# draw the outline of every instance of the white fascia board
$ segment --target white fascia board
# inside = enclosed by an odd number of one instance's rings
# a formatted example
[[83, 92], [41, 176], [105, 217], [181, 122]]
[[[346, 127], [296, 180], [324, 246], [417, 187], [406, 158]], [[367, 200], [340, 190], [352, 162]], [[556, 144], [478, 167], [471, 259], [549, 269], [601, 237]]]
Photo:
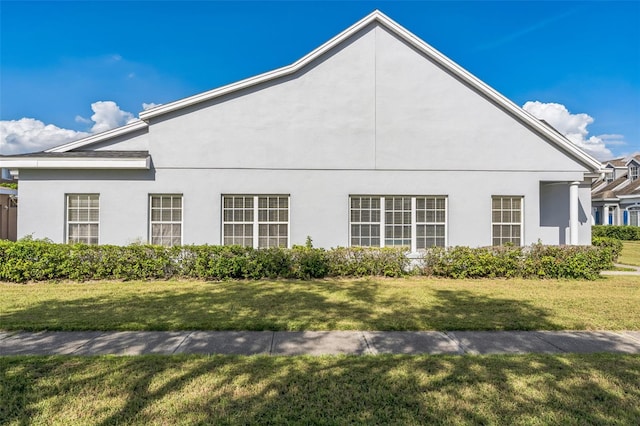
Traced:
[[617, 198], [622, 199], [628, 199], [639, 198], [640, 200], [640, 194], [632, 194], [628, 195], [618, 195]]
[[83, 147], [94, 143], [99, 142], [136, 131], [148, 127], [148, 123], [141, 120], [136, 120], [123, 126], [90, 136], [62, 145], [45, 150], [44, 152], [58, 153], [71, 151], [71, 150]]
[[27, 169], [121, 169], [148, 170], [150, 167], [150, 156], [143, 158], [58, 158], [36, 157], [29, 157], [7, 158], [2, 160], [2, 163], [12, 170]]
[[602, 164], [592, 156], [583, 151], [583, 150], [499, 93], [457, 64], [410, 32], [376, 9], [369, 15], [291, 65], [196, 95], [150, 109], [144, 111], [139, 114], [141, 119], [145, 120], [216, 98], [223, 95], [294, 73], [325, 53], [341, 43], [371, 23], [376, 21], [403, 39], [425, 55], [498, 104], [552, 142], [581, 163], [589, 168], [591, 172], [601, 172]]

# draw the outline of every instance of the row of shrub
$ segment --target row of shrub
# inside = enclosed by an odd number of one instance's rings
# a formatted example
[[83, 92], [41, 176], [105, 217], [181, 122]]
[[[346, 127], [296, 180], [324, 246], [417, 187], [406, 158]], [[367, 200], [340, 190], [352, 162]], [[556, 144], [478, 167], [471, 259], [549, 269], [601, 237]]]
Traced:
[[107, 245], [61, 244], [39, 241], [0, 242], [0, 280], [15, 282], [52, 280], [70, 280], [81, 281], [107, 279], [135, 280], [148, 279], [191, 278], [209, 280], [282, 278], [305, 279], [329, 277], [379, 276], [396, 277], [412, 274], [457, 278], [510, 277], [524, 277], [596, 279], [600, 271], [611, 267], [620, 250], [612, 240], [602, 239], [593, 246], [545, 246], [538, 244], [527, 247], [497, 247], [477, 248], [459, 247], [429, 249], [417, 258], [408, 258], [403, 250], [390, 248], [336, 248], [328, 250], [307, 247], [256, 249], [237, 246], [186, 246], [170, 248], [148, 245], [111, 246]]
[[610, 248], [614, 262], [619, 257], [623, 249], [623, 244], [622, 240], [614, 238], [608, 237], [601, 237], [593, 236], [592, 239], [592, 246], [605, 247]]
[[592, 228], [592, 237], [597, 238], [601, 237], [612, 238], [625, 241], [640, 241], [640, 227], [636, 226], [608, 225], [594, 225]]

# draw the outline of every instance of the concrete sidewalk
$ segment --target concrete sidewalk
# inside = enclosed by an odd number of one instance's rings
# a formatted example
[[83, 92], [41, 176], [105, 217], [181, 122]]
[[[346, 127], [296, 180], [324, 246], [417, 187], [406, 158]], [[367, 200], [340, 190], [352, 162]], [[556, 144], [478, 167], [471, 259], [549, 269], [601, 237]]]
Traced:
[[606, 352], [640, 354], [640, 331], [611, 332], [557, 331], [467, 331], [443, 332], [429, 331], [417, 332], [346, 331], [264, 332], [240, 331], [186, 331], [172, 332], [0, 332], [0, 355], [105, 355], [179, 354], [298, 355], [352, 354], [356, 355], [395, 354], [512, 354], [539, 353], [587, 353]]
[[614, 271], [601, 271], [600, 275], [633, 275], [637, 276], [640, 275], [640, 267], [636, 266], [629, 265], [623, 264], [615, 264], [613, 265], [619, 268], [630, 269], [627, 271], [622, 270]]

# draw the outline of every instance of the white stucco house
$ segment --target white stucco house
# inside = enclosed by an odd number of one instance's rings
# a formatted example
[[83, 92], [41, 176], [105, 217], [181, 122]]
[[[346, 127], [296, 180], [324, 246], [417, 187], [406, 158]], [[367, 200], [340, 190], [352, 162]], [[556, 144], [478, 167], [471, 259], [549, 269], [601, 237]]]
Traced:
[[283, 68], [141, 112], [137, 122], [38, 153], [0, 158], [0, 166], [10, 168], [19, 178], [18, 236], [31, 235], [59, 242], [80, 242], [123, 245], [138, 241], [162, 244], [242, 244], [258, 247], [303, 245], [308, 235], [318, 247], [353, 246], [406, 246], [415, 251], [432, 246], [484, 246], [508, 243], [526, 245], [540, 241], [546, 244], [591, 244], [591, 183], [604, 172], [598, 161], [379, 11], [374, 12], [298, 61]]
[[604, 177], [595, 181], [592, 187], [592, 214], [593, 224], [600, 225], [623, 225], [640, 226], [640, 155], [634, 155], [629, 157], [612, 159], [603, 163], [603, 167], [611, 172]]

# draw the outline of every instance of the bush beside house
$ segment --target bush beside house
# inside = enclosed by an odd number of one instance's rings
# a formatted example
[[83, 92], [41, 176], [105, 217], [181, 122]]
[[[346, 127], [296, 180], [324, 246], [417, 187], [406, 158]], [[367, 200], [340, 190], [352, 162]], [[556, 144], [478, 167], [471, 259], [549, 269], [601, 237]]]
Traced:
[[109, 279], [121, 280], [187, 278], [210, 280], [241, 279], [308, 279], [328, 277], [378, 276], [397, 277], [411, 274], [455, 278], [509, 278], [513, 277], [595, 279], [601, 270], [611, 268], [622, 247], [610, 239], [596, 239], [593, 246], [546, 246], [538, 244], [527, 247], [490, 247], [480, 248], [454, 247], [446, 249], [436, 248], [426, 251], [417, 258], [409, 258], [402, 249], [349, 247], [327, 250], [308, 247], [256, 249], [237, 246], [193, 246], [167, 247], [148, 245], [113, 246], [105, 245], [57, 244], [41, 241], [0, 242], [0, 280], [15, 282], [73, 279], [79, 281]]
[[612, 238], [625, 241], [636, 241], [640, 240], [640, 227], [635, 226], [609, 225], [594, 225], [592, 228], [592, 238], [603, 237]]

